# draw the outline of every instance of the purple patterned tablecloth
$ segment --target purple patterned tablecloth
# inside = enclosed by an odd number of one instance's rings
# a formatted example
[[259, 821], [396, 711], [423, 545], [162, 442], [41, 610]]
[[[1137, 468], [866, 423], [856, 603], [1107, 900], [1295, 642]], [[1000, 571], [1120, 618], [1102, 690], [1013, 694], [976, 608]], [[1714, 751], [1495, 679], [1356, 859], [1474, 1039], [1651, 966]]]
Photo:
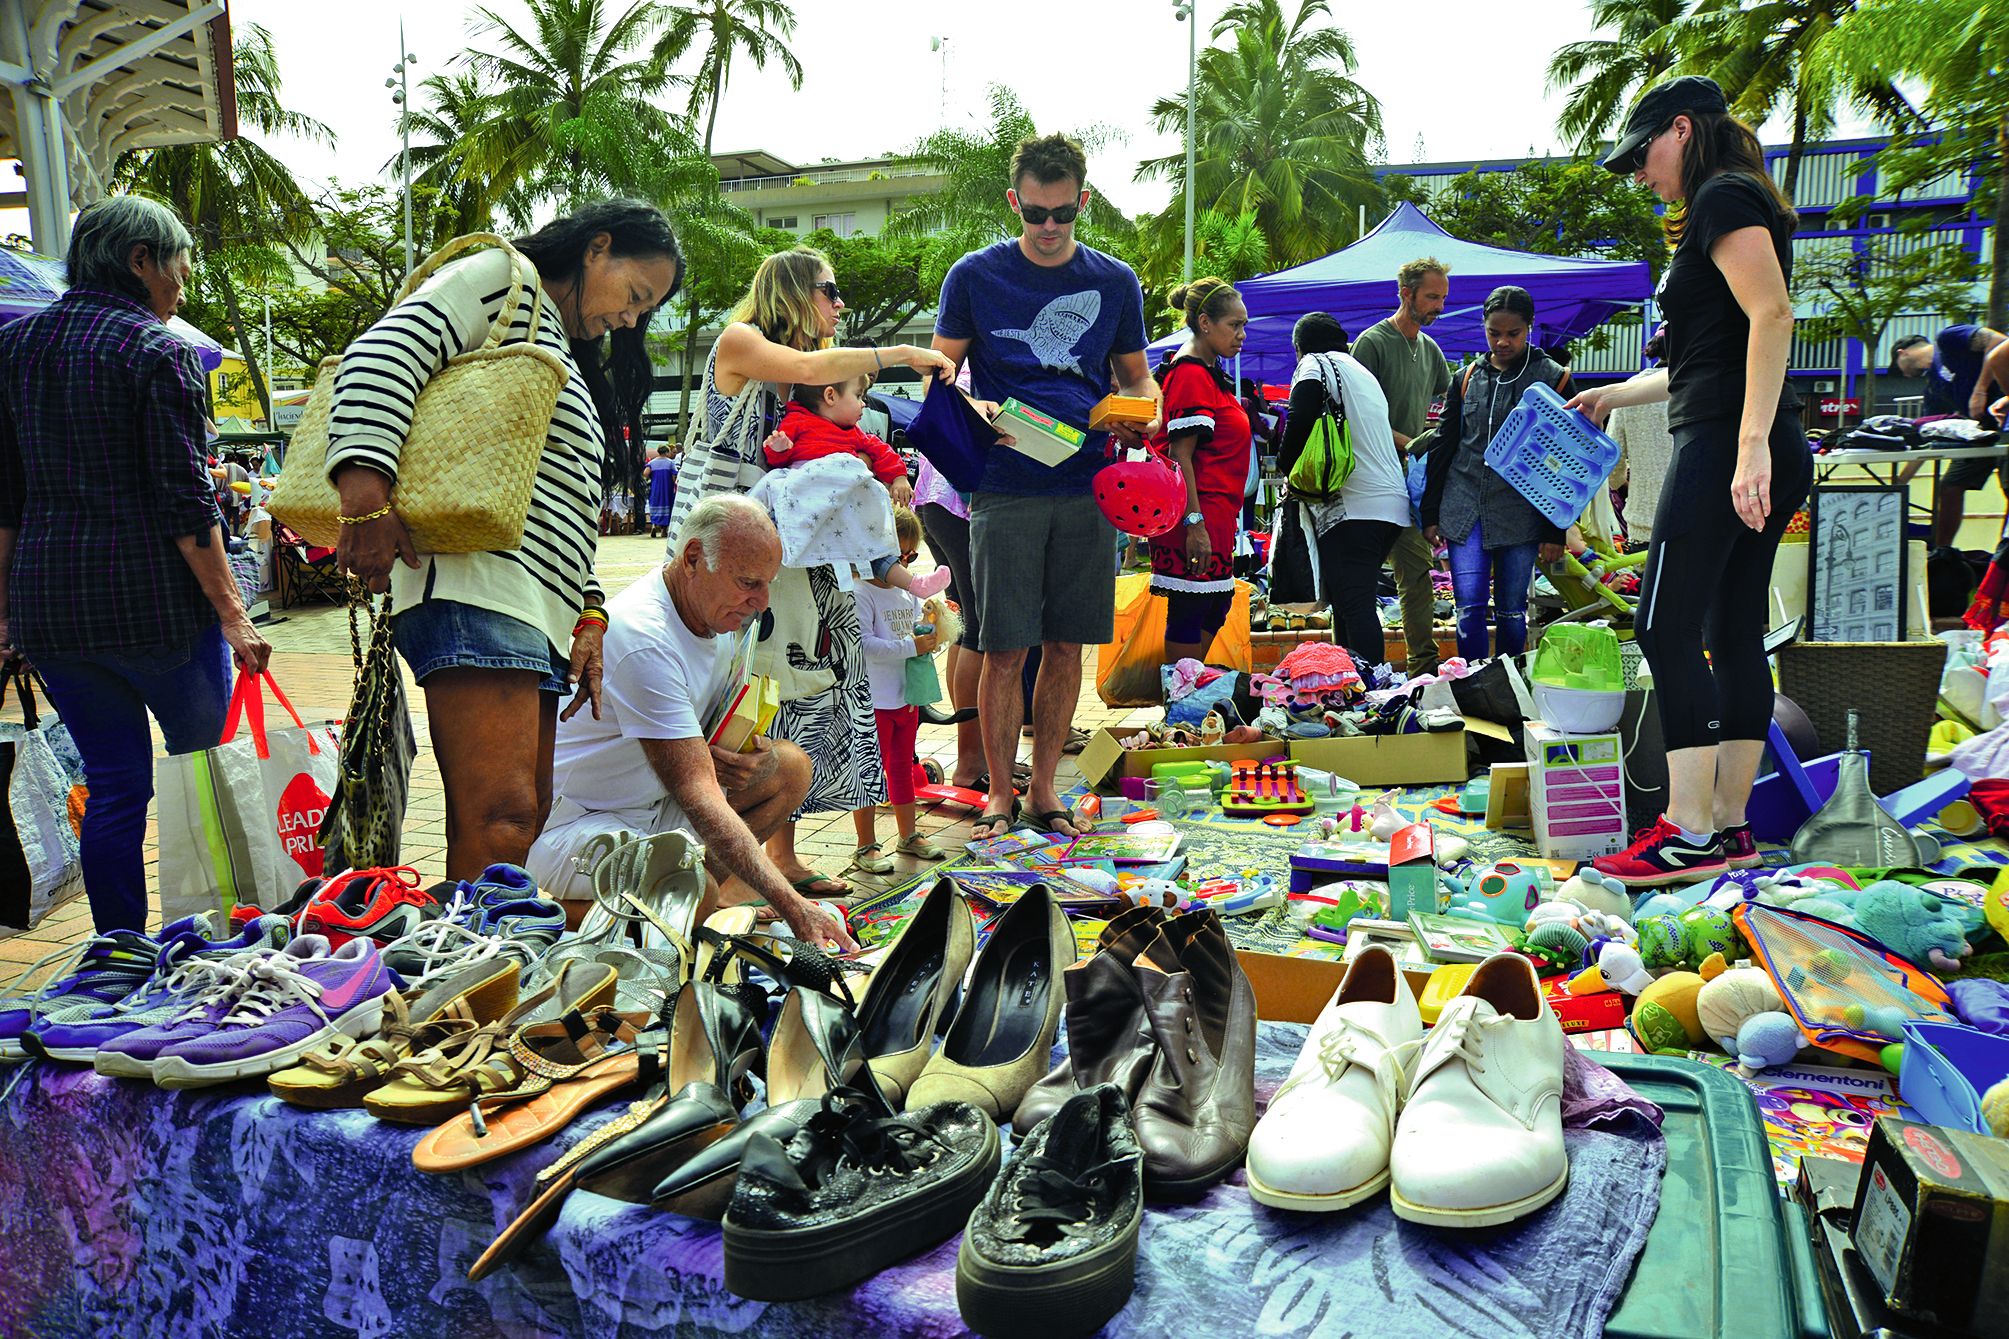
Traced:
[[[318, 1113], [293, 1109], [249, 1088], [172, 1093], [35, 1061], [0, 1073], [0, 1336], [115, 1337], [526, 1339], [561, 1336], [940, 1336], [964, 1333], [953, 1296], [956, 1240], [883, 1272], [850, 1293], [787, 1306], [745, 1301], [724, 1292], [718, 1226], [576, 1193], [546, 1241], [479, 1286], [466, 1282], [465, 1269], [527, 1198], [535, 1172], [613, 1113], [619, 1102], [581, 1121], [555, 1143], [456, 1177], [418, 1174], [408, 1160], [421, 1131], [380, 1124], [362, 1112]], [[1395, 1222], [1384, 1203], [1333, 1216], [1276, 1214], [1251, 1203], [1236, 1177], [1198, 1204], [1146, 1212], [1136, 1294], [1109, 1334], [1212, 1333], [1532, 1336], [1597, 1336], [1615, 1304], [1656, 1212], [1666, 1144], [1645, 1120], [1624, 1120], [1568, 1130], [1574, 1173], [1565, 1197], [1515, 1227], [1467, 1234], [1435, 1233]], [[1302, 1027], [1262, 1024], [1258, 1090], [1272, 1092], [1302, 1044]]]

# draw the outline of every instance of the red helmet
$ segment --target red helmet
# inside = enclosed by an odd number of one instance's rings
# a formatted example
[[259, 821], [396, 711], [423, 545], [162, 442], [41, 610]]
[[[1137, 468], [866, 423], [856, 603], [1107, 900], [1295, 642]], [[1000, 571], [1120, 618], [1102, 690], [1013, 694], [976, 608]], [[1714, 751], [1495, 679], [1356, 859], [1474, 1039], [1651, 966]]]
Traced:
[[1120, 449], [1117, 459], [1100, 470], [1094, 479], [1094, 495], [1102, 513], [1118, 531], [1138, 537], [1153, 538], [1167, 533], [1183, 521], [1186, 499], [1185, 481], [1179, 465], [1154, 446]]

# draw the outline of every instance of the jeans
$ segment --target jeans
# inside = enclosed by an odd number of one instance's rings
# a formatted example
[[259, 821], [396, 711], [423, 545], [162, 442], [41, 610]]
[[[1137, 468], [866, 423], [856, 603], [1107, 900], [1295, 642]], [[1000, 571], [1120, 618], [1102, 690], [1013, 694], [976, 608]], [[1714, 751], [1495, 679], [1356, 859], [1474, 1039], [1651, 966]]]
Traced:
[[1365, 657], [1371, 665], [1386, 660], [1385, 634], [1377, 614], [1379, 574], [1404, 529], [1391, 522], [1371, 520], [1347, 520], [1338, 522], [1317, 537], [1323, 596], [1333, 612], [1336, 636], [1344, 647]]
[[222, 733], [231, 689], [231, 655], [219, 627], [212, 625], [186, 646], [133, 651], [33, 657], [51, 698], [82, 758], [89, 794], [81, 829], [81, 863], [96, 930], [101, 933], [120, 928], [145, 931], [149, 898], [143, 860], [143, 840], [148, 806], [153, 797], [153, 750], [147, 714], [158, 720], [168, 754], [192, 753], [216, 746]]
[[1484, 546], [1482, 525], [1476, 521], [1465, 540], [1448, 545], [1457, 615], [1457, 641], [1460, 656], [1471, 663], [1491, 655], [1488, 643], [1489, 622], [1497, 623], [1496, 653], [1518, 655], [1527, 648], [1527, 605], [1539, 543], [1531, 542], [1490, 549]]

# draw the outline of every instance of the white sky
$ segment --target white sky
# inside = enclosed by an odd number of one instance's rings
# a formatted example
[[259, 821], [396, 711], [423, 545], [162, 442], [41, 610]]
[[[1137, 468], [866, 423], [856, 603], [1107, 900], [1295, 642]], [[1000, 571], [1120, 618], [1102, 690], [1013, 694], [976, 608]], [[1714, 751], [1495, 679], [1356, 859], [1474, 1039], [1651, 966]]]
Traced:
[[[772, 64], [764, 74], [736, 63], [719, 116], [714, 148], [725, 151], [762, 149], [793, 163], [868, 157], [905, 148], [944, 122], [976, 126], [988, 84], [1001, 81], [1016, 90], [1041, 131], [1107, 126], [1120, 136], [1091, 160], [1091, 177], [1128, 214], [1160, 207], [1170, 194], [1165, 183], [1130, 180], [1137, 160], [1176, 151], [1182, 140], [1152, 132], [1148, 112], [1155, 99], [1184, 86], [1188, 37], [1169, 0], [1079, 0], [1063, 5], [974, 0], [883, 7], [850, 0], [794, 0], [799, 23], [791, 46], [806, 68], [799, 94]], [[1584, 0], [1526, 0], [1512, 5], [1472, 0], [1439, 0], [1434, 6], [1335, 0], [1331, 10], [1356, 43], [1360, 61], [1354, 76], [1382, 101], [1390, 162], [1410, 163], [1420, 134], [1428, 161], [1509, 157], [1557, 151], [1554, 123], [1561, 97], [1544, 94], [1543, 70], [1554, 47], [1587, 34]], [[448, 67], [467, 50], [473, 5], [462, 0], [348, 0], [334, 17], [327, 6], [295, 0], [232, 0], [233, 22], [262, 24], [273, 34], [287, 105], [327, 123], [338, 137], [333, 150], [286, 139], [270, 146], [297, 172], [316, 181], [373, 179], [397, 152], [394, 106], [382, 85], [396, 59], [400, 18], [420, 76]], [[1198, 0], [1203, 39], [1225, 0]], [[522, 16], [519, 0], [492, 0], [504, 17]], [[929, 43], [946, 36], [946, 61]], [[626, 0], [606, 0], [616, 13]]]

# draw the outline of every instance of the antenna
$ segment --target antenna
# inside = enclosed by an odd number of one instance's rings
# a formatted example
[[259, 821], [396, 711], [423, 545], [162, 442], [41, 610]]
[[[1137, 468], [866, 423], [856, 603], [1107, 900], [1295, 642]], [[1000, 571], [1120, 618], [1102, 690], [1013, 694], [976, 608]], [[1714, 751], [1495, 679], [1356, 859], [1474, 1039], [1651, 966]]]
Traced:
[[950, 38], [944, 35], [930, 37], [930, 50], [940, 55], [940, 63], [938, 103], [938, 123], [946, 126], [946, 77], [950, 54], [949, 50]]

